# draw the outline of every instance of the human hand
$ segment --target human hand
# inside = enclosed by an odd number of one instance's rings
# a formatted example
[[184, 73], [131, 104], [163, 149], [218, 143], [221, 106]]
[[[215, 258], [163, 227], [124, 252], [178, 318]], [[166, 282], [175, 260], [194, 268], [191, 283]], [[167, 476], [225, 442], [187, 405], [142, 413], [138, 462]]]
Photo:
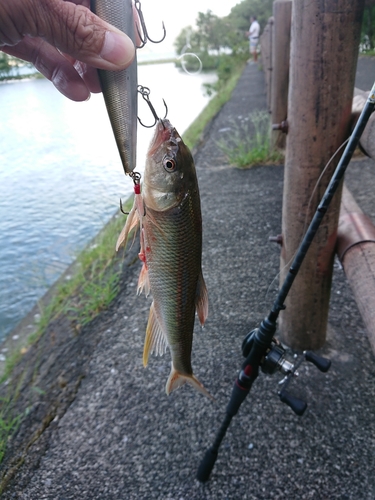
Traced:
[[135, 48], [130, 38], [122, 32], [99, 18], [89, 10], [90, 0], [0, 0], [0, 50], [8, 54], [32, 63], [45, 77], [49, 79], [62, 94], [75, 101], [83, 101], [89, 98], [91, 92], [100, 92], [100, 85], [96, 69], [113, 70], [124, 69], [129, 66], [134, 58]]

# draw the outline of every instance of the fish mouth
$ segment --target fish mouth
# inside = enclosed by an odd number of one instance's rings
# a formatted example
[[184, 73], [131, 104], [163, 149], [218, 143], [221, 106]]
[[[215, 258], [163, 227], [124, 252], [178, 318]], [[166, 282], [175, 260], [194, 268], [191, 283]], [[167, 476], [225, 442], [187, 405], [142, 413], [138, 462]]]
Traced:
[[179, 136], [175, 128], [173, 127], [168, 119], [159, 119], [156, 125], [156, 130], [148, 152], [148, 157], [155, 155], [155, 154], [163, 144], [170, 141], [175, 142]]

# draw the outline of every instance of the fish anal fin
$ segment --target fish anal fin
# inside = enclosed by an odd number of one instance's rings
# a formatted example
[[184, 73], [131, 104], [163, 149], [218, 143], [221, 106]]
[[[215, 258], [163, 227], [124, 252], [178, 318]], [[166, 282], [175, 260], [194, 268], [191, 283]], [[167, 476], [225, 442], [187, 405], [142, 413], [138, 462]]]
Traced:
[[169, 395], [173, 391], [177, 389], [186, 383], [190, 384], [197, 390], [203, 394], [211, 400], [215, 400], [196, 377], [193, 374], [189, 375], [182, 374], [175, 369], [172, 362], [172, 368], [166, 386], [166, 394]]
[[199, 320], [202, 326], [203, 326], [207, 318], [208, 314], [208, 294], [202, 272], [201, 271], [198, 281], [195, 304], [196, 302], [196, 309]]
[[146, 368], [148, 362], [149, 354], [155, 352], [156, 355], [163, 355], [165, 352], [168, 345], [166, 338], [162, 329], [161, 328], [155, 313], [154, 303], [152, 303], [150, 309], [145, 341], [143, 355], [143, 363]]

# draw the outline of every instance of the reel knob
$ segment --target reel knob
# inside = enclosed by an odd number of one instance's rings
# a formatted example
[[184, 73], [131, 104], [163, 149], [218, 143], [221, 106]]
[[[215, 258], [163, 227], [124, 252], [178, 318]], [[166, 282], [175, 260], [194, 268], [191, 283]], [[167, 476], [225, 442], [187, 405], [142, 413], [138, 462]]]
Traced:
[[331, 365], [331, 360], [328, 359], [317, 355], [314, 352], [310, 351], [304, 351], [304, 356], [306, 360], [307, 361], [313, 363], [320, 371], [324, 373], [328, 371]]
[[291, 395], [286, 391], [280, 391], [278, 394], [281, 402], [282, 402], [288, 405], [293, 411], [295, 413], [301, 417], [304, 413], [307, 407], [307, 403]]

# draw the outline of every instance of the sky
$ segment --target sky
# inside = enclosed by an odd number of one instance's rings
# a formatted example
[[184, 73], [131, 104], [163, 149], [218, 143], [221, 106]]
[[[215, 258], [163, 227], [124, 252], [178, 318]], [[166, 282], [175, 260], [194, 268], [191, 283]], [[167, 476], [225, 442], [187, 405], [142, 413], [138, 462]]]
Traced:
[[210, 9], [215, 15], [221, 17], [226, 16], [235, 5], [242, 0], [226, 0], [222, 1], [218, 0], [141, 0], [141, 4], [146, 24], [150, 37], [156, 40], [161, 38], [162, 32], [162, 21], [164, 21], [167, 33], [166, 39], [160, 45], [148, 43], [142, 50], [149, 52], [166, 53], [173, 51], [173, 43], [176, 38], [184, 27], [195, 24], [198, 12], [205, 12]]

